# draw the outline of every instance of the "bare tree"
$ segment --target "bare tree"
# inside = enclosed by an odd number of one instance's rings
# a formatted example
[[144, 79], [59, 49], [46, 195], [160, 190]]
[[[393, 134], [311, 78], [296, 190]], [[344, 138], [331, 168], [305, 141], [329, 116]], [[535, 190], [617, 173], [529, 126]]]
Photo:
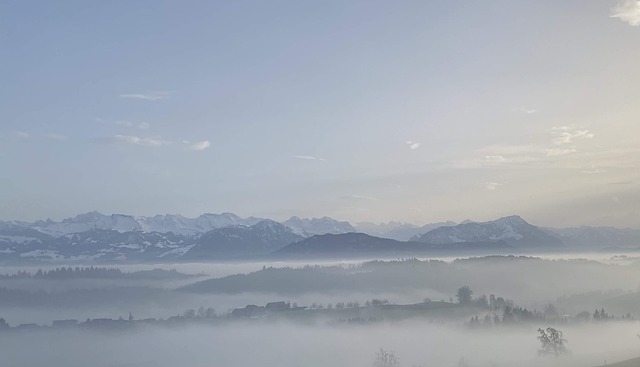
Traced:
[[373, 364], [373, 367], [396, 367], [400, 366], [398, 359], [393, 351], [386, 351], [381, 348], [376, 354], [376, 357]]
[[554, 328], [548, 327], [546, 330], [538, 329], [539, 334], [538, 339], [541, 344], [541, 349], [539, 349], [539, 355], [554, 355], [556, 358], [563, 354], [567, 354], [568, 350], [566, 347], [567, 339], [563, 338], [563, 332]]

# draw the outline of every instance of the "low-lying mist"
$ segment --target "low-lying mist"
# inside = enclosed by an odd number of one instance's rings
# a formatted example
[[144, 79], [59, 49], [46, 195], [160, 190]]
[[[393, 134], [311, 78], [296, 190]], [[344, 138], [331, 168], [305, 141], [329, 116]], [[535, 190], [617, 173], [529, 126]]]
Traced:
[[[148, 266], [66, 271], [50, 268], [37, 273], [38, 268], [16, 269], [10, 276], [0, 277], [0, 316], [13, 328], [0, 329], [0, 353], [2, 365], [29, 366], [245, 366], [371, 366], [381, 348], [397, 357], [401, 366], [596, 366], [640, 356], [640, 324], [636, 319], [640, 314], [640, 267], [637, 261], [628, 257], [610, 258], [606, 261], [501, 256], [463, 259], [373, 261], [364, 263], [332, 262], [306, 266], [302, 263], [250, 264], [193, 264], [178, 271], [152, 271]], [[569, 354], [557, 358], [540, 356], [537, 329], [551, 326], [560, 329], [568, 340]], [[273, 317], [259, 313], [244, 317], [233, 316], [232, 310], [277, 301], [310, 308], [284, 312]], [[474, 302], [484, 295], [504, 298], [505, 302], [498, 309], [474, 304], [462, 308], [455, 292], [462, 286], [470, 286]], [[507, 305], [527, 308], [535, 316], [514, 322], [484, 323], [484, 318], [503, 318]], [[122, 329], [88, 327], [83, 320], [102, 319], [123, 320], [128, 326]], [[213, 317], [191, 318], [184, 316], [200, 307], [215, 309]], [[53, 320], [76, 319], [80, 324], [69, 328], [49, 327]], [[384, 300], [388, 306], [369, 308], [367, 300]], [[606, 317], [596, 318], [597, 310], [606, 309]], [[474, 316], [479, 316], [480, 326], [471, 327]], [[32, 323], [45, 327], [19, 326]], [[203, 269], [219, 269], [208, 274]], [[181, 315], [174, 324], [170, 318]]]
[[395, 354], [402, 366], [460, 366], [461, 358], [470, 366], [593, 366], [634, 357], [633, 351], [640, 351], [640, 342], [636, 334], [640, 326], [636, 323], [610, 323], [560, 327], [568, 341], [571, 354], [559, 357], [539, 356], [536, 329], [548, 325], [532, 325], [484, 330], [470, 330], [462, 326], [412, 320], [403, 322], [358, 326], [328, 326], [322, 323], [303, 325], [284, 322], [241, 322], [218, 326], [147, 327], [130, 331], [106, 332], [70, 330], [61, 332], [46, 331], [0, 336], [0, 353], [4, 365], [28, 367], [53, 366], [83, 367], [148, 366], [168, 367], [179, 366], [208, 367], [213, 366], [244, 367], [249, 366], [284, 367], [371, 366], [380, 347]]

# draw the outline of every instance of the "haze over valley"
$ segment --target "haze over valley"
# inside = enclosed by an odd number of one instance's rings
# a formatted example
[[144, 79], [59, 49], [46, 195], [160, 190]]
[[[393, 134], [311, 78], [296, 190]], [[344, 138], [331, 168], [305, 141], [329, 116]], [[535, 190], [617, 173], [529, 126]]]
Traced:
[[640, 46], [640, 0], [334, 1], [256, 0], [228, 1], [211, 0], [121, 1], [69, 0], [65, 1], [0, 1], [0, 367], [640, 367]]

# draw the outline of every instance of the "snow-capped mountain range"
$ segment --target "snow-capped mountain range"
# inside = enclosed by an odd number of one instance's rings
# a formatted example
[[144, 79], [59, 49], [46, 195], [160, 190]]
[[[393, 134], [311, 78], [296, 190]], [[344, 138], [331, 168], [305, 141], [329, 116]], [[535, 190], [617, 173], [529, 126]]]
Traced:
[[[587, 227], [560, 229], [535, 227], [517, 215], [486, 222], [465, 221], [459, 224], [444, 222], [417, 226], [405, 223], [391, 222], [382, 224], [360, 223], [354, 225], [327, 217], [310, 219], [293, 217], [280, 223], [271, 220], [252, 217], [243, 218], [231, 213], [204, 214], [196, 218], [189, 218], [178, 215], [159, 215], [148, 217], [119, 214], [105, 215], [95, 211], [59, 221], [46, 220], [31, 223], [14, 221], [0, 223], [0, 263], [44, 261], [96, 261], [109, 262], [132, 261], [203, 261], [217, 259], [242, 259], [266, 256], [307, 238], [326, 235], [344, 235], [359, 232], [369, 237], [338, 236], [304, 242], [313, 243], [315, 253], [323, 252], [322, 246], [328, 246], [327, 253], [335, 252], [341, 242], [356, 238], [377, 243], [377, 247], [361, 243], [360, 250], [365, 253], [375, 247], [378, 252], [386, 250], [392, 254], [398, 242], [414, 244], [399, 246], [404, 249], [444, 249], [448, 244], [452, 250], [473, 248], [473, 244], [482, 244], [482, 248], [495, 250], [508, 248], [527, 251], [558, 249], [600, 249], [610, 247], [640, 248], [640, 230], [603, 227]], [[380, 241], [382, 237], [396, 242]], [[499, 242], [501, 246], [490, 246]]]
[[361, 222], [354, 225], [358, 233], [359, 232], [374, 236], [402, 241], [408, 241], [415, 237], [440, 227], [455, 226], [457, 223], [450, 221], [445, 222], [431, 223], [421, 226], [409, 223], [395, 222], [382, 223], [378, 224], [369, 222]]
[[440, 244], [484, 241], [504, 241], [512, 246], [520, 248], [533, 246], [544, 247], [558, 247], [563, 245], [562, 241], [539, 228], [528, 223], [519, 216], [509, 216], [492, 221], [479, 223], [467, 221], [455, 226], [440, 227], [432, 230], [424, 234], [414, 237], [412, 241], [424, 242], [434, 244]]
[[203, 214], [196, 218], [187, 218], [180, 215], [157, 215], [152, 217], [136, 216], [120, 214], [105, 215], [94, 211], [56, 222], [50, 220], [31, 223], [19, 222], [4, 222], [5, 226], [10, 225], [32, 228], [42, 233], [57, 236], [82, 232], [94, 229], [111, 230], [122, 232], [130, 232], [134, 231], [168, 233], [187, 235], [202, 233], [215, 229], [235, 225], [244, 225], [249, 226], [259, 222], [263, 219], [254, 217], [242, 218], [232, 213], [212, 214]]
[[296, 233], [302, 236], [308, 237], [313, 235], [330, 234], [338, 234], [356, 232], [356, 230], [349, 222], [343, 221], [337, 221], [329, 217], [315, 218], [307, 219], [309, 218], [301, 218], [294, 216], [283, 222], [284, 225], [290, 228]]
[[19, 263], [39, 261], [62, 261], [81, 262], [85, 261], [108, 262], [164, 262], [209, 260], [218, 259], [222, 260], [257, 257], [268, 254], [303, 238], [284, 225], [270, 220], [263, 220], [250, 226], [244, 225], [231, 225], [192, 235], [169, 232], [120, 231], [113, 229], [92, 228], [85, 231], [55, 236], [43, 233], [31, 228], [4, 225], [0, 232], [0, 262], [9, 263]]

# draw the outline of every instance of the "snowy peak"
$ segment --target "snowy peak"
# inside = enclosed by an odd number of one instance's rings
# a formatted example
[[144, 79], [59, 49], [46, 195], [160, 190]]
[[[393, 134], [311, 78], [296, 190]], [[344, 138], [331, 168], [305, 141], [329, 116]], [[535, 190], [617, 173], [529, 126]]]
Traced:
[[390, 221], [392, 222], [384, 223], [360, 222], [355, 224], [354, 227], [358, 232], [367, 234], [373, 236], [388, 238], [387, 234], [393, 231], [397, 231], [406, 230], [406, 231], [417, 230], [419, 226], [409, 223]]
[[529, 225], [523, 218], [517, 215], [513, 215], [511, 216], [503, 217], [498, 219], [494, 221], [493, 222], [499, 225], [506, 226], [513, 226], [511, 227], [524, 226]]
[[79, 233], [95, 229], [114, 230], [122, 233], [135, 231], [148, 232], [171, 233], [185, 235], [191, 235], [208, 232], [214, 229], [237, 225], [252, 225], [262, 220], [254, 217], [244, 219], [232, 213], [213, 214], [208, 213], [195, 218], [189, 218], [178, 215], [166, 214], [149, 217], [120, 214], [105, 215], [95, 211], [65, 219], [60, 222], [46, 221], [40, 221], [30, 224], [24, 224], [25, 227], [29, 227], [53, 236], [61, 236], [73, 233]]
[[434, 254], [466, 253], [471, 254], [512, 252], [513, 248], [503, 241], [489, 242], [477, 242], [459, 243], [448, 245], [435, 245], [430, 243], [397, 241], [392, 239], [375, 237], [362, 233], [348, 233], [344, 234], [333, 234], [317, 235], [291, 244], [274, 253], [275, 257], [304, 258], [310, 257], [333, 258], [353, 257], [360, 258], [364, 256], [397, 256], [401, 254], [412, 255], [429, 253]]
[[[0, 230], [0, 263], [75, 261], [120, 262], [136, 261], [143, 262], [224, 259], [246, 259], [266, 255], [303, 238], [282, 224], [269, 220], [263, 220], [251, 226], [233, 225], [215, 229], [202, 234], [184, 235], [167, 232], [119, 231], [111, 229], [93, 228], [80, 232], [71, 233], [60, 236], [49, 236], [31, 228], [12, 227]], [[180, 222], [184, 217], [162, 216], [162, 220]], [[106, 218], [98, 218], [102, 222]], [[112, 216], [105, 216], [110, 220]]]
[[303, 239], [303, 237], [296, 234], [289, 228], [277, 222], [270, 220], [263, 220], [251, 226], [230, 226], [210, 231], [204, 234], [196, 240], [194, 245], [185, 253], [184, 258], [191, 260], [199, 260], [233, 258], [260, 256], [266, 255], [283, 247], [289, 244]]
[[493, 221], [485, 222], [465, 222], [456, 226], [437, 228], [415, 238], [416, 241], [438, 244], [465, 242], [492, 241], [504, 241], [513, 246], [518, 247], [555, 247], [563, 245], [562, 241], [555, 237], [550, 235], [541, 229], [528, 223], [519, 216], [508, 216]]
[[301, 218], [294, 216], [289, 219], [281, 223], [293, 230], [297, 234], [307, 237], [314, 235], [329, 234], [339, 234], [355, 232], [357, 231], [349, 222], [343, 221], [338, 221], [328, 217], [316, 218]]
[[55, 236], [59, 236], [71, 233], [76, 233], [83, 232], [94, 229], [116, 230], [122, 232], [140, 230], [140, 225], [133, 216], [119, 214], [115, 214], [108, 216], [95, 211], [87, 213], [80, 214], [72, 218], [67, 218], [60, 222], [47, 221], [45, 222], [37, 222], [33, 227], [41, 232]]
[[419, 227], [414, 224], [398, 222], [392, 222], [376, 224], [365, 222], [356, 224], [356, 229], [360, 232], [365, 233], [369, 235], [401, 241], [409, 241], [409, 240], [436, 228], [447, 226], [453, 226], [457, 223], [450, 221], [445, 222], [431, 223]]
[[66, 223], [92, 223], [105, 220], [107, 219], [107, 216], [102, 214], [97, 211], [93, 211], [85, 213], [76, 215], [75, 217], [65, 219], [61, 222]]
[[280, 223], [273, 221], [274, 220], [265, 219], [249, 227], [255, 230], [266, 232], [279, 233], [277, 232], [286, 233], [293, 233], [293, 231], [289, 228]]

